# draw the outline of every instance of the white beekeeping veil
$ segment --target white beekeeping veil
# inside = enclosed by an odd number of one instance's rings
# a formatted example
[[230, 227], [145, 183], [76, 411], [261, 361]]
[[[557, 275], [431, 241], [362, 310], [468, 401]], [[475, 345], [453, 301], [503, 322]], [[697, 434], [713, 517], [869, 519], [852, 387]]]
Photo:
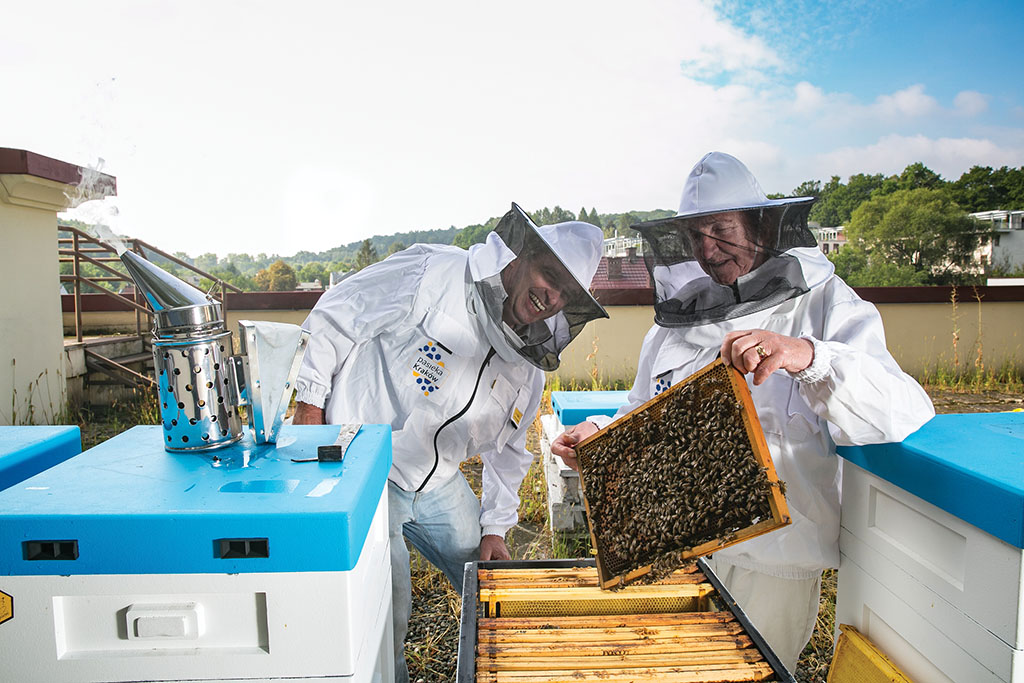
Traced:
[[[480, 264], [484, 255], [490, 253], [504, 253], [487, 266], [477, 265], [473, 277], [476, 295], [493, 330], [501, 330], [509, 347], [540, 369], [549, 371], [558, 368], [560, 353], [579, 333], [590, 320], [609, 316], [587, 289], [599, 264], [603, 246], [603, 235], [600, 229], [590, 224], [574, 221], [538, 227], [520, 207], [514, 204], [482, 245], [474, 245], [480, 249], [471, 262]], [[536, 269], [543, 269], [547, 279], [560, 293], [558, 309], [545, 317], [524, 324], [508, 323], [507, 307], [529, 283], [529, 279]], [[500, 241], [501, 251], [495, 252], [496, 241]]]
[[[807, 216], [815, 197], [768, 199], [755, 178], [743, 163], [728, 154], [713, 152], [704, 156], [691, 171], [686, 182], [677, 216], [633, 225], [645, 240], [645, 262], [656, 286], [655, 322], [664, 327], [690, 326], [719, 322], [761, 311], [807, 292], [811, 286], [802, 265], [804, 248], [816, 248], [816, 242], [807, 225]], [[719, 239], [709, 231], [697, 229], [698, 219], [726, 212], [742, 212], [747, 234], [741, 244], [726, 241], [725, 248], [757, 253], [757, 266], [728, 283], [717, 282], [699, 261], [696, 244], [702, 239]], [[820, 264], [812, 276], [816, 284], [822, 274]]]

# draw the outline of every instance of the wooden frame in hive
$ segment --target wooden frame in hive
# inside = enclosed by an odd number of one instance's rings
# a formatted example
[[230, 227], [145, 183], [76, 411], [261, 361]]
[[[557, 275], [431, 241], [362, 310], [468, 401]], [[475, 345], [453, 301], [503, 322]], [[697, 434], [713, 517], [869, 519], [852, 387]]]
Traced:
[[[789, 510], [743, 374], [718, 359], [575, 446], [591, 539], [595, 551], [601, 588], [615, 588], [644, 577], [655, 578], [695, 557], [705, 555], [789, 524]], [[622, 552], [626, 543], [642, 545], [642, 539], [627, 539], [628, 533], [614, 534], [602, 513], [613, 504], [610, 500], [598, 501], [595, 493], [599, 487], [607, 498], [623, 496], [626, 502], [615, 501], [620, 519], [629, 506], [651, 505], [651, 495], [630, 499], [630, 481], [642, 480], [660, 493], [668, 492], [658, 503], [668, 509], [682, 511], [701, 501], [695, 489], [709, 496], [717, 496], [718, 508], [694, 511], [673, 527], [675, 539], [686, 539], [656, 551], [644, 546], [636, 552]], [[712, 415], [710, 427], [688, 416], [691, 442], [686, 446], [691, 470], [665, 468], [661, 456], [649, 457], [650, 452], [674, 454], [681, 439], [665, 427], [687, 405], [699, 411], [704, 404], [713, 404], [719, 414]], [[726, 482], [715, 462], [719, 455], [699, 452], [713, 439], [726, 439], [744, 459], [743, 471], [732, 470]], [[687, 536], [685, 525], [696, 516], [707, 529], [714, 527], [716, 520], [749, 518], [747, 522]], [[745, 501], [724, 500], [720, 491], [745, 492]], [[695, 468], [706, 474], [702, 487], [692, 486]], [[634, 455], [629, 461], [617, 451], [614, 458], [607, 455], [616, 445]], [[728, 438], [718, 420], [731, 420]], [[760, 514], [741, 509], [742, 504], [759, 506]]]
[[791, 675], [703, 560], [692, 562], [654, 584], [629, 586], [620, 591], [600, 590], [594, 560], [491, 561], [467, 563], [464, 574], [456, 683], [564, 683], [581, 680], [599, 680], [618, 683], [641, 681], [710, 682], [770, 681], [796, 683]]

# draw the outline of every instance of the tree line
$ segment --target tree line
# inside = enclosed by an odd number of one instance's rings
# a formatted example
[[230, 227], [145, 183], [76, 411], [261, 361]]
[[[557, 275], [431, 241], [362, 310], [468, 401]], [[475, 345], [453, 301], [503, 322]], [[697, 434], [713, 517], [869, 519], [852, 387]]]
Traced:
[[[967, 214], [980, 211], [1024, 209], [1024, 168], [974, 166], [955, 181], [947, 181], [920, 162], [908, 165], [898, 176], [855, 174], [844, 182], [836, 175], [824, 184], [818, 180], [804, 181], [790, 195], [817, 197], [808, 218], [826, 227], [844, 226], [848, 245], [829, 256], [841, 277], [854, 286], [880, 286], [982, 283], [984, 276], [972, 261], [975, 252], [993, 234]], [[482, 241], [501, 219], [499, 215], [469, 226], [378, 235], [321, 252], [299, 251], [293, 256], [235, 253], [221, 257], [207, 252], [194, 258], [180, 251], [174, 256], [244, 291], [285, 291], [295, 289], [300, 282], [318, 281], [326, 288], [331, 274], [357, 271], [415, 243], [453, 244], [465, 248]], [[582, 207], [576, 214], [557, 205], [529, 212], [538, 226], [577, 219], [601, 227], [606, 237], [637, 235], [629, 227], [635, 223], [672, 216], [675, 211], [661, 210], [599, 214], [595, 208]], [[1024, 274], [1019, 267], [997, 263], [987, 272], [988, 276]], [[154, 262], [187, 281], [190, 274], [175, 263], [153, 256]], [[83, 275], [102, 275], [96, 267], [85, 263]], [[194, 283], [206, 289], [212, 286], [211, 280], [201, 279]], [[61, 221], [82, 228], [88, 227], [78, 221]], [[70, 264], [61, 264], [61, 273], [70, 273]]]
[[[193, 257], [183, 252], [174, 252], [175, 257], [244, 291], [292, 291], [302, 282], [319, 282], [326, 288], [332, 273], [343, 274], [359, 270], [415, 243], [451, 244], [465, 248], [484, 241], [487, 233], [494, 229], [501, 217], [495, 216], [480, 224], [442, 229], [405, 232], [387, 236], [375, 236], [320, 252], [300, 251], [289, 257], [265, 254], [230, 253], [222, 258], [210, 252]], [[556, 205], [529, 213], [538, 225], [575, 220], [581, 220], [601, 227], [606, 236], [630, 233], [629, 225], [646, 220], [671, 216], [675, 212], [663, 210], [600, 214], [592, 206], [590, 210], [583, 207], [577, 215]], [[204, 289], [212, 288], [213, 280], [198, 278], [174, 262], [149, 254], [152, 261], [171, 273]], [[94, 265], [82, 264], [83, 275], [90, 277], [102, 274]], [[88, 230], [88, 226], [80, 221], [62, 220], [62, 224]], [[71, 264], [61, 264], [61, 274], [71, 274]], [[109, 284], [108, 288], [117, 290], [117, 285]]]
[[824, 227], [844, 226], [848, 245], [829, 256], [841, 277], [853, 286], [912, 286], [916, 285], [983, 284], [987, 277], [1024, 275], [1023, 266], [1005, 261], [985, 265], [976, 261], [976, 251], [995, 237], [989, 226], [970, 217], [970, 213], [994, 210], [1024, 210], [1024, 168], [998, 168], [975, 166], [954, 181], [947, 181], [919, 161], [908, 165], [901, 174], [892, 176], [855, 174], [845, 184], [835, 175], [824, 186], [817, 180], [806, 181], [793, 190], [793, 195], [818, 197], [808, 217]]

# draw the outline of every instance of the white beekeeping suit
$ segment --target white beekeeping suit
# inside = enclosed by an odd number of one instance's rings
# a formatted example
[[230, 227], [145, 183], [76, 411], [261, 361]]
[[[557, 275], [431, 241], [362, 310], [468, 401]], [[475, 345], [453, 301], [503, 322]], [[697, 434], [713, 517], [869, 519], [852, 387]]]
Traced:
[[[687, 180], [678, 216], [636, 225], [645, 239], [645, 257], [656, 287], [655, 323], [644, 339], [628, 404], [615, 417], [620, 417], [716, 359], [728, 334], [749, 334], [755, 359], [766, 360], [773, 354], [768, 340], [784, 340], [790, 345], [806, 339], [813, 348], [813, 363], [797, 372], [777, 369], [759, 384], [747, 381], [778, 475], [784, 481], [793, 524], [715, 553], [712, 565], [787, 666], [793, 668], [814, 627], [822, 569], [838, 566], [839, 504], [839, 465], [834, 446], [900, 441], [935, 415], [930, 400], [917, 382], [902, 372], [886, 348], [881, 318], [873, 305], [863, 300], [835, 274], [831, 263], [817, 248], [805, 220], [813, 198], [768, 199], [746, 166], [728, 154], [710, 153], [696, 165]], [[730, 233], [726, 216], [734, 216], [745, 231]], [[611, 420], [592, 418], [601, 426]], [[735, 266], [746, 259], [747, 269]]]
[[[576, 221], [537, 228], [515, 204], [485, 241], [466, 250], [452, 246], [416, 245], [367, 268], [326, 292], [303, 325], [312, 333], [297, 384], [297, 402], [323, 408], [328, 423], [361, 422], [392, 425], [393, 462], [389, 477], [389, 513], [392, 517], [392, 563], [399, 679], [404, 676], [405, 664], [400, 652], [409, 614], [408, 557], [402, 533], [460, 589], [463, 563], [477, 558], [481, 537], [502, 537], [517, 522], [518, 489], [533, 457], [525, 448], [527, 430], [536, 415], [544, 384], [543, 371], [557, 368], [560, 353], [589, 320], [608, 316], [587, 290], [600, 258], [604, 236], [598, 227]], [[459, 463], [478, 453], [483, 459], [482, 497], [479, 505], [459, 472]], [[432, 497], [460, 511], [435, 524], [418, 523], [439, 513], [429, 507]]]
[[788, 487], [786, 495], [793, 521], [792, 525], [717, 552], [715, 557], [728, 558], [740, 565], [782, 577], [804, 578], [838, 565], [839, 508], [835, 446], [901, 441], [934, 415], [928, 396], [913, 379], [901, 371], [886, 349], [881, 319], [874, 306], [863, 300], [832, 271], [831, 263], [815, 248], [792, 251], [813, 283], [805, 294], [754, 314], [699, 326], [671, 328], [654, 325], [644, 339], [628, 404], [621, 409], [618, 418], [716, 359], [725, 334], [734, 330], [765, 329], [789, 336], [813, 339], [815, 363], [803, 375], [777, 371], [759, 386], [749, 386], [778, 474]]

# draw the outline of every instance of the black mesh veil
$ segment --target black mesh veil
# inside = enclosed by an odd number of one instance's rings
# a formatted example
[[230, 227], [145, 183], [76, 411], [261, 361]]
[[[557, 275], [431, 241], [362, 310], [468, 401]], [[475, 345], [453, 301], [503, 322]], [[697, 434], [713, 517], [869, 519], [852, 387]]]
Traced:
[[[744, 237], [727, 241], [706, 228], [702, 218], [722, 211], [684, 215], [632, 225], [645, 239], [644, 260], [655, 286], [655, 322], [664, 327], [690, 326], [718, 322], [750, 314], [770, 307], [809, 291], [799, 261], [794, 255], [785, 253], [791, 249], [816, 246], [816, 242], [806, 223], [813, 197], [804, 200], [740, 210], [746, 230]], [[699, 254], [701, 240], [715, 240], [734, 252], [747, 252], [758, 259], [758, 265], [729, 283], [716, 282], [706, 271]]]
[[[520, 207], [514, 204], [493, 231], [516, 256], [517, 266], [507, 265], [502, 274], [476, 283], [477, 291], [491, 320], [502, 329], [509, 345], [536, 367], [546, 371], [555, 370], [559, 365], [561, 352], [591, 320], [609, 316], [587, 289], [596, 261], [587, 273], [584, 264], [588, 259], [579, 248], [587, 240], [573, 235], [573, 224], [538, 228]], [[560, 293], [557, 304], [546, 302], [551, 307], [564, 303], [553, 315], [524, 324], [505, 324], [503, 313], [507, 298], [518, 302], [531, 274], [539, 268]], [[596, 257], [601, 246], [590, 243]], [[538, 301], [540, 307], [546, 303]]]

